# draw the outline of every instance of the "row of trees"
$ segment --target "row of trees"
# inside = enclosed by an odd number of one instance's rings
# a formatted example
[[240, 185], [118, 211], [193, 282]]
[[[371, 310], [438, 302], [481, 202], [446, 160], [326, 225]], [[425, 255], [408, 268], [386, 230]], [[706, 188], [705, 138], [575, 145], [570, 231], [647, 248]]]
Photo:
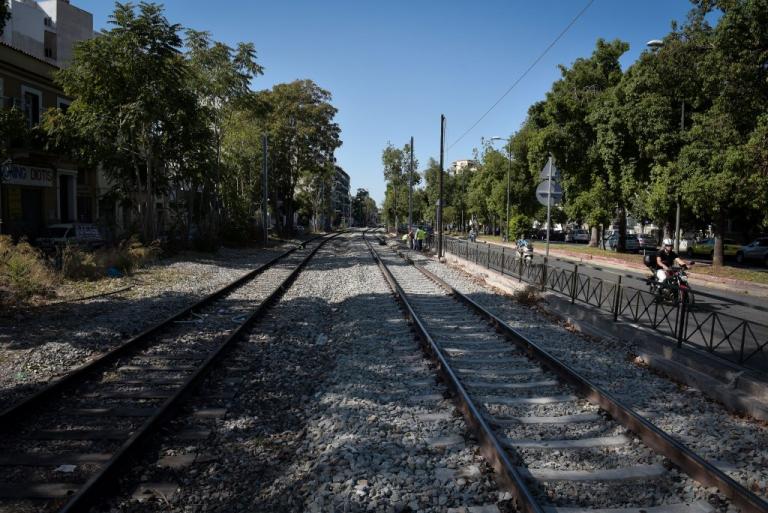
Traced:
[[[561, 78], [552, 85], [544, 100], [530, 106], [527, 119], [500, 152], [487, 144], [477, 152], [478, 170], [447, 176], [445, 223], [458, 222], [459, 215], [475, 216], [487, 225], [497, 224], [505, 218], [507, 165], [511, 176], [512, 233], [546, 217], [533, 196], [539, 172], [551, 153], [562, 173], [564, 202], [556, 217], [592, 227], [592, 244], [598, 244], [598, 227], [617, 224], [623, 246], [628, 216], [663, 227], [665, 236], [671, 236], [677, 202], [682, 206], [683, 225], [691, 230], [711, 227], [716, 236], [714, 265], [722, 265], [722, 239], [731, 226], [739, 226], [743, 239], [768, 226], [768, 0], [694, 0], [686, 23], [674, 26], [656, 49], [648, 49], [624, 72], [618, 60], [630, 48], [626, 42], [599, 40], [591, 57], [578, 59], [569, 67], [561, 66]], [[394, 182], [384, 161], [388, 183], [385, 213], [392, 220], [402, 213], [401, 205], [394, 201]], [[426, 185], [420, 193], [427, 205], [435, 205], [434, 160], [425, 171]], [[426, 220], [433, 218], [429, 207], [419, 214]], [[718, 22], [713, 26], [707, 21], [714, 12]], [[514, 157], [510, 163], [506, 157], [508, 151]]]
[[177, 227], [188, 235], [190, 225], [237, 241], [247, 238], [262, 206], [262, 135], [268, 135], [269, 207], [280, 232], [292, 232], [295, 212], [307, 218], [318, 217], [328, 201], [334, 169], [334, 151], [342, 144], [330, 93], [308, 79], [278, 85], [269, 90], [254, 91], [250, 83], [264, 72], [252, 43], [240, 43], [234, 48], [211, 39], [211, 35], [168, 22], [160, 5], [143, 2], [137, 5], [119, 2], [110, 18], [111, 28], [76, 46], [72, 63], [56, 74], [55, 80], [73, 101], [66, 111], [54, 110], [47, 112], [41, 128], [49, 150], [69, 155], [84, 165], [101, 166], [114, 185], [113, 194], [136, 212], [140, 231], [148, 240], [157, 237], [156, 198], [169, 195], [175, 200]]

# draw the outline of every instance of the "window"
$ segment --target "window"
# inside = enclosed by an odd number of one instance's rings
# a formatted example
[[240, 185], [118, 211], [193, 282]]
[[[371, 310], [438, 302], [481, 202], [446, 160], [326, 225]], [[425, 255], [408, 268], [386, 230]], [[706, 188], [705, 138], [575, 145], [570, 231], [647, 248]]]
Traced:
[[53, 22], [51, 18], [50, 17], [46, 17], [45, 19], [44, 17], [44, 25], [48, 27], [52, 27], [53, 26]]
[[42, 108], [42, 95], [40, 91], [22, 85], [22, 93], [23, 111], [27, 120], [28, 126], [31, 127], [39, 124]]

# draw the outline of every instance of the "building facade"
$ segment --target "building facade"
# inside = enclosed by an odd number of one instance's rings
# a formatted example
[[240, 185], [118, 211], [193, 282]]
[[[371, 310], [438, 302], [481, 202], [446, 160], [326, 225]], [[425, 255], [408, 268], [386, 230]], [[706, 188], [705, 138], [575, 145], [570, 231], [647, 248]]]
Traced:
[[455, 175], [461, 173], [466, 170], [471, 171], [476, 171], [478, 163], [474, 160], [469, 159], [467, 160], [458, 160], [454, 161], [449, 169], [449, 172]]
[[332, 209], [331, 222], [333, 227], [346, 226], [350, 226], [351, 212], [350, 177], [340, 166], [335, 166], [335, 171], [332, 184], [331, 201], [331, 211]]
[[2, 36], [3, 42], [27, 54], [59, 67], [66, 67], [73, 57], [73, 51], [76, 43], [93, 37], [93, 15], [73, 5], [67, 0], [9, 0], [8, 4], [11, 17], [6, 26]]
[[[28, 128], [33, 128], [39, 124], [46, 110], [52, 108], [66, 109], [71, 102], [54, 82], [54, 73], [72, 56], [72, 48], [78, 37], [92, 37], [92, 16], [62, 0], [32, 1], [11, 0], [9, 4], [12, 16], [0, 41], [0, 93], [3, 109], [20, 109]], [[83, 168], [66, 157], [46, 151], [39, 139], [31, 138], [27, 141], [12, 142], [9, 151], [9, 158], [0, 165], [0, 233], [35, 238], [47, 225], [68, 222], [95, 222], [98, 217], [99, 177], [96, 170]], [[70, 26], [81, 27], [76, 30]]]

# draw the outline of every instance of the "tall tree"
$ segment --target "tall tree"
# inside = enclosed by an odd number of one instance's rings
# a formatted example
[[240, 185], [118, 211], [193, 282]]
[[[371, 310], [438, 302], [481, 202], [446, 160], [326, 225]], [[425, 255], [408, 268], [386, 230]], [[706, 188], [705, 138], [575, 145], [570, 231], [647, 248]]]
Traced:
[[[226, 188], [230, 192], [237, 192], [237, 187], [225, 182], [230, 178], [229, 174], [222, 174], [221, 165], [222, 142], [232, 117], [239, 111], [248, 107], [248, 100], [252, 98], [250, 84], [253, 78], [263, 73], [263, 67], [257, 63], [255, 47], [252, 43], [238, 43], [236, 50], [223, 43], [212, 41], [209, 33], [188, 29], [186, 35], [187, 58], [192, 72], [190, 76], [192, 87], [198, 96], [201, 106], [205, 108], [208, 122], [213, 134], [213, 145], [215, 149], [215, 168], [208, 182], [201, 184], [207, 189], [213, 184], [213, 188], [219, 192], [218, 202], [222, 203], [225, 210], [235, 208], [238, 201], [238, 196], [220, 194]], [[231, 221], [233, 212], [225, 212], [228, 216]]]
[[[341, 145], [339, 125], [333, 121], [337, 110], [331, 103], [332, 95], [310, 80], [298, 80], [290, 83], [275, 85], [272, 90], [259, 93], [256, 102], [263, 111], [263, 123], [270, 140], [269, 163], [271, 171], [270, 198], [279, 231], [289, 233], [293, 231], [293, 219], [296, 208], [294, 196], [300, 180], [312, 187], [322, 185], [333, 172], [334, 152]], [[326, 177], [322, 180], [315, 180], [317, 176]]]
[[142, 218], [142, 231], [147, 240], [156, 236], [155, 196], [165, 192], [173, 176], [179, 172], [178, 166], [183, 165], [198, 144], [205, 144], [209, 138], [200, 140], [200, 135], [205, 133], [196, 96], [189, 86], [189, 67], [180, 51], [179, 25], [172, 24], [166, 19], [161, 6], [143, 2], [138, 5], [117, 3], [114, 13], [109, 17], [112, 28], [76, 46], [73, 60], [69, 67], [57, 72], [56, 79], [68, 96], [75, 98], [64, 116], [48, 126], [53, 136], [61, 138], [63, 131], [80, 139], [77, 152], [103, 165], [105, 171], [132, 200]]
[[[679, 168], [685, 179], [681, 190], [696, 214], [712, 218], [715, 237], [713, 265], [718, 266], [723, 264], [723, 238], [727, 228], [727, 220], [739, 211], [753, 212], [752, 216], [763, 220], [768, 203], [768, 178], [755, 152], [755, 142], [764, 140], [766, 115], [768, 111], [768, 0], [714, 0], [698, 2], [687, 28], [694, 35], [688, 45], [705, 48], [700, 58], [705, 92], [712, 100], [709, 108], [693, 115], [689, 141], [682, 150], [679, 159]], [[705, 16], [714, 9], [720, 9], [722, 15], [713, 31], [707, 28]]]
[[[408, 217], [408, 198], [410, 159], [410, 144], [406, 143], [402, 148], [398, 148], [389, 143], [382, 152], [383, 175], [387, 184], [385, 194], [384, 211], [388, 221], [394, 223], [396, 230], [399, 225], [400, 220]], [[412, 182], [415, 188], [420, 182], [420, 176], [418, 172], [418, 161], [414, 158]]]

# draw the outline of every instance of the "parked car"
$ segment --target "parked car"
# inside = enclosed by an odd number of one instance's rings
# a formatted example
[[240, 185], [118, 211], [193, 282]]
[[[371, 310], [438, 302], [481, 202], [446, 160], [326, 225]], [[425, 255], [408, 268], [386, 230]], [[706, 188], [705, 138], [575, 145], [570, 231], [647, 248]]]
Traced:
[[565, 242], [580, 243], [588, 243], [590, 239], [589, 231], [581, 229], [578, 229], [567, 232], [565, 236]]
[[76, 245], [85, 249], [91, 250], [96, 249], [104, 245], [105, 241], [94, 224], [80, 223], [64, 223], [62, 224], [55, 224], [48, 227], [42, 236], [37, 238], [36, 243], [43, 251], [52, 252], [56, 250], [56, 248], [68, 245]]
[[639, 245], [640, 250], [656, 250], [658, 247], [658, 240], [653, 236], [649, 234], [637, 234], [637, 241]]
[[768, 267], [768, 237], [762, 237], [753, 241], [749, 244], [743, 246], [736, 252], [736, 260], [738, 263], [742, 263], [746, 261], [757, 261], [761, 262]]
[[[565, 234], [563, 231], [559, 230], [554, 230], [550, 232], [550, 241], [555, 241], [564, 242], [565, 238]], [[546, 233], [544, 238], [546, 239]]]
[[[625, 243], [625, 249], [629, 252], [638, 252], [641, 248], [637, 235], [627, 233]], [[614, 251], [618, 251], [619, 237], [619, 232], [614, 232], [605, 239], [605, 246], [606, 250]]]
[[[707, 238], [697, 242], [693, 246], [689, 245], [686, 249], [686, 252], [689, 257], [698, 256], [713, 257], [715, 238]], [[723, 239], [724, 245], [724, 257], [736, 256], [742, 245], [735, 241], [734, 239]]]

